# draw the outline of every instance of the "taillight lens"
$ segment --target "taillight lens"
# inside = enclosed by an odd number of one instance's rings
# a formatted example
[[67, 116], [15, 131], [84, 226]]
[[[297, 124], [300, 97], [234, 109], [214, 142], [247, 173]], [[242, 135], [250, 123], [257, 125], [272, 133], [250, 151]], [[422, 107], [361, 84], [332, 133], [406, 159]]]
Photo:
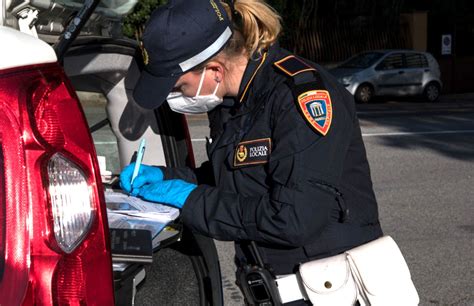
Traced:
[[112, 268], [106, 209], [95, 150], [82, 109], [76, 95], [58, 63], [0, 71], [0, 140], [4, 155], [6, 226], [1, 225], [5, 231], [5, 273], [0, 282], [0, 305], [114, 305], [114, 296]]
[[5, 200], [5, 190], [4, 173], [3, 168], [4, 170], [4, 165], [3, 150], [0, 150], [0, 283], [1, 283], [3, 276], [5, 268], [5, 245], [6, 239], [5, 235], [6, 229], [6, 220], [5, 207], [6, 209]]
[[25, 164], [24, 145], [22, 140], [23, 136], [17, 113], [18, 105], [14, 103], [8, 103], [9, 91], [15, 85], [3, 80], [0, 73], [0, 144], [2, 153], [1, 166], [1, 199], [0, 203], [2, 214], [0, 223], [2, 234], [2, 250], [0, 254], [3, 263], [0, 284], [0, 305], [19, 305], [23, 299], [28, 287], [30, 260], [31, 250], [28, 224], [29, 220], [29, 208], [27, 183], [28, 179]]
[[91, 202], [91, 191], [85, 176], [79, 167], [58, 152], [49, 161], [48, 166], [49, 192], [52, 214], [54, 222], [54, 232], [56, 240], [63, 251], [70, 254], [74, 249], [82, 240], [90, 228], [93, 216], [93, 206]]

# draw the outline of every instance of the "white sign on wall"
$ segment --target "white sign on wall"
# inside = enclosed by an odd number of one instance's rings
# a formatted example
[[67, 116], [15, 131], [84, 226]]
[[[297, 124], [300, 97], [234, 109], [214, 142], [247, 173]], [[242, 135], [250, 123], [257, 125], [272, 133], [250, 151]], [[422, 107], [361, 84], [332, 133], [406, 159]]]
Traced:
[[444, 34], [446, 35], [442, 35], [442, 43], [441, 54], [444, 55], [451, 55], [452, 53], [452, 35], [450, 34]]

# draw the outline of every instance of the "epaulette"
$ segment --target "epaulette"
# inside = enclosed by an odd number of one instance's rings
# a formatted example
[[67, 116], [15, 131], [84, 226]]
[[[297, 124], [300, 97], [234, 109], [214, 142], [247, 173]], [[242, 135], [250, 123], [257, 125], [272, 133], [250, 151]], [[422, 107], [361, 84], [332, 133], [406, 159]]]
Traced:
[[295, 100], [302, 115], [305, 120], [312, 128], [323, 136], [326, 136], [331, 126], [333, 115], [332, 103], [330, 95], [325, 86], [317, 69], [311, 66], [300, 59], [293, 55], [289, 55], [282, 59], [275, 62], [274, 65], [281, 71], [292, 79], [292, 91], [295, 96]]
[[313, 67], [312, 67], [300, 59], [293, 55], [290, 55], [274, 63], [274, 65], [280, 69], [282, 71], [289, 76], [293, 77], [303, 72], [311, 71], [315, 71], [317, 70]]

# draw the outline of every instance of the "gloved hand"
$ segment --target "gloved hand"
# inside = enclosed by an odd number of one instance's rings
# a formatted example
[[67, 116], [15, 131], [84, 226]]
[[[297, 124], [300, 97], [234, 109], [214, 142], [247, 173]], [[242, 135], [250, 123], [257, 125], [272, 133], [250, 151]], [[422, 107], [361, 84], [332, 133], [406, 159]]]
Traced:
[[147, 184], [150, 184], [162, 181], [163, 179], [163, 173], [161, 169], [157, 167], [142, 164], [139, 169], [138, 174], [134, 180], [133, 185], [131, 185], [131, 181], [135, 165], [135, 161], [127, 166], [123, 169], [120, 175], [120, 185], [123, 190], [136, 196], [135, 190]]
[[178, 208], [182, 208], [185, 202], [189, 195], [197, 186], [197, 185], [190, 183], [184, 181], [179, 179], [173, 179], [171, 180], [165, 180], [145, 185], [141, 187], [136, 189], [137, 196], [144, 198], [146, 200], [156, 202], [165, 203]]

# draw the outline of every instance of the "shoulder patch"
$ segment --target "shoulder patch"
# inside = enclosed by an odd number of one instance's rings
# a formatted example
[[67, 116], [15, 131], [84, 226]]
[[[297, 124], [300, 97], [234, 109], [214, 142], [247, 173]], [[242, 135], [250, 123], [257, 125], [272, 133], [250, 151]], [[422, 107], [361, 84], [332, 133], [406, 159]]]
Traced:
[[318, 132], [324, 136], [328, 133], [331, 125], [333, 114], [331, 98], [329, 92], [325, 90], [310, 90], [312, 91], [307, 91], [299, 95], [297, 99], [298, 101], [298, 106], [305, 120]]
[[313, 67], [312, 67], [300, 59], [293, 55], [290, 55], [274, 63], [274, 65], [286, 74], [292, 77], [303, 72], [310, 71], [315, 71], [317, 70]]

